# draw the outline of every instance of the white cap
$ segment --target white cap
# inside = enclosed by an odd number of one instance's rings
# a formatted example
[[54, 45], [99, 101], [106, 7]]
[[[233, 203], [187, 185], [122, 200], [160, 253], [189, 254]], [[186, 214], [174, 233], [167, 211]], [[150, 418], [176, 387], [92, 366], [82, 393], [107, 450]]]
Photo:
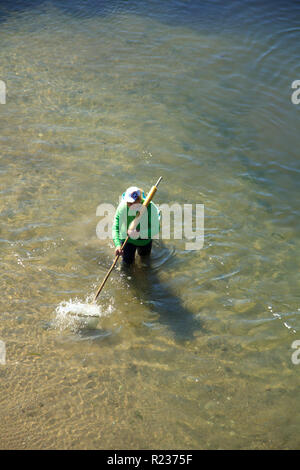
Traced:
[[123, 200], [126, 202], [132, 203], [136, 201], [141, 195], [141, 190], [137, 187], [132, 186], [127, 189], [123, 196]]

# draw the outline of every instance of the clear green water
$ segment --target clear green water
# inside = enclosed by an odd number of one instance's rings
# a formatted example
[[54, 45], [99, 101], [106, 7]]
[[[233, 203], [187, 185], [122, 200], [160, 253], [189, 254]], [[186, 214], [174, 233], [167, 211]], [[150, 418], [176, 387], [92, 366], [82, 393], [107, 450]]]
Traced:
[[[293, 340], [300, 340], [299, 251], [299, 106], [291, 104], [291, 83], [299, 77], [299, 6], [294, 2], [180, 2], [77, 2], [0, 3], [0, 77], [7, 85], [7, 103], [0, 106], [1, 277], [0, 338], [6, 345], [6, 365], [0, 365], [0, 448], [101, 449], [286, 449], [299, 447], [299, 367], [291, 362]], [[58, 322], [57, 309], [63, 301], [82, 302], [94, 294], [114, 258], [111, 242], [96, 239], [97, 207], [101, 202], [117, 204], [120, 195], [129, 185], [138, 184], [147, 192], [160, 175], [164, 178], [155, 199], [156, 203], [197, 203], [205, 205], [205, 242], [202, 251], [185, 252], [185, 241], [175, 240], [155, 242], [150, 268], [138, 262], [130, 274], [115, 269], [99, 300], [100, 320], [96, 328], [75, 330], [68, 322]]]

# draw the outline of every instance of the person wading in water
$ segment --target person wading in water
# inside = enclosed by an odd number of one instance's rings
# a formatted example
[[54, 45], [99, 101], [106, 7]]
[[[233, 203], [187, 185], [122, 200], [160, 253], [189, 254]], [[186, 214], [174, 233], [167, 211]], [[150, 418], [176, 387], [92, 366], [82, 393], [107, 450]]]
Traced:
[[[115, 213], [112, 231], [113, 240], [115, 245], [115, 255], [122, 255], [123, 261], [127, 266], [134, 262], [136, 250], [141, 257], [150, 255], [152, 247], [152, 238], [159, 233], [160, 227], [160, 214], [156, 205], [151, 201], [141, 218], [135, 230], [128, 229], [131, 223], [138, 214], [141, 207], [145, 199], [145, 196], [142, 189], [132, 186], [127, 189], [123, 194], [119, 205]], [[126, 238], [129, 234], [129, 239], [122, 251], [122, 245]]]

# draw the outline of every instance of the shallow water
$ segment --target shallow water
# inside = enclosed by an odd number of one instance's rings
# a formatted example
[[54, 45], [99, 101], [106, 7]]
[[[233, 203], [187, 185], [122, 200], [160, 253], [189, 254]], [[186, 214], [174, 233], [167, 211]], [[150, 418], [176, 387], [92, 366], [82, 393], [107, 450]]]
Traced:
[[[0, 448], [136, 449], [295, 448], [299, 447], [299, 366], [292, 363], [292, 342], [300, 339], [299, 252], [299, 106], [291, 103], [291, 83], [299, 77], [299, 4], [286, 1], [204, 1], [200, 2], [84, 1], [67, 2], [0, 2], [0, 77], [7, 85], [6, 105], [0, 105], [1, 279], [0, 338], [6, 345], [6, 365], [0, 364]], [[76, 323], [65, 315], [67, 307], [90, 302], [113, 260], [112, 241], [96, 239], [97, 208], [100, 203], [118, 204], [119, 196], [131, 184], [138, 184], [147, 192], [160, 175], [164, 177], [154, 202], [200, 203], [205, 206], [205, 237], [202, 251], [185, 251], [185, 240], [157, 240], [149, 264], [139, 262], [128, 272], [119, 267], [113, 272], [98, 301], [99, 320], [95, 329]]]

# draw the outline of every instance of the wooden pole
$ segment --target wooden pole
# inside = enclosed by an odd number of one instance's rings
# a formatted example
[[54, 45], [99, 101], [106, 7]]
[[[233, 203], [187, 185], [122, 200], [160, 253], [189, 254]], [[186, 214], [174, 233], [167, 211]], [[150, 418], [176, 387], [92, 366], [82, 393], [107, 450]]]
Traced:
[[[139, 222], [139, 220], [138, 220], [147, 208], [155, 194], [157, 190], [157, 188], [159, 184], [162, 179], [162, 177], [160, 177], [155, 185], [152, 187], [143, 204], [143, 206], [140, 212], [135, 218], [130, 225], [131, 230], [135, 229]], [[118, 253], [115, 258], [111, 266], [98, 289], [94, 298], [94, 302], [96, 301], [98, 297], [106, 282], [115, 266], [120, 256]], [[129, 235], [127, 237], [123, 244], [121, 248], [123, 250], [129, 239]]]

